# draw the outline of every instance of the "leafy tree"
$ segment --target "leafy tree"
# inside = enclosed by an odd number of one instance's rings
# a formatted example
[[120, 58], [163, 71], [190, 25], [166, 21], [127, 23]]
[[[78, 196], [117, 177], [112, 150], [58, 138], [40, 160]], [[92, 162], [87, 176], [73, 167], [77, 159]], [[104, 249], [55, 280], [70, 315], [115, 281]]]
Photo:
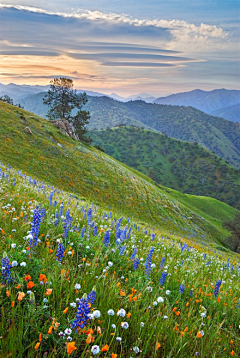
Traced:
[[63, 119], [68, 121], [71, 125], [75, 134], [79, 140], [83, 140], [84, 142], [91, 143], [91, 138], [83, 136], [87, 133], [85, 125], [89, 123], [88, 120], [90, 117], [89, 112], [82, 110], [83, 105], [85, 105], [88, 100], [85, 92], [82, 94], [78, 95], [76, 91], [73, 87], [73, 80], [66, 78], [56, 78], [50, 82], [50, 89], [47, 94], [43, 99], [43, 103], [48, 106], [51, 107], [48, 113], [48, 118], [51, 120], [56, 120]]
[[240, 212], [236, 212], [234, 217], [233, 221], [229, 220], [224, 221], [222, 224], [223, 228], [224, 228], [231, 232], [231, 236], [227, 239], [229, 239], [229, 243], [233, 246], [235, 252], [238, 252], [238, 248], [240, 247]]
[[6, 103], [10, 103], [9, 104], [13, 105], [13, 100], [7, 95], [3, 95], [5, 96], [1, 96], [0, 99], [2, 101]]

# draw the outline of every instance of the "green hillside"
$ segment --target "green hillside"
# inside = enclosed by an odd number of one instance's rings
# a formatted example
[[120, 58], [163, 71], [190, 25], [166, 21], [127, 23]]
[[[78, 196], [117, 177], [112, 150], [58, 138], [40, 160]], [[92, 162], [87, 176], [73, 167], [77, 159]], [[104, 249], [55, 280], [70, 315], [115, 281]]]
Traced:
[[[121, 124], [133, 125], [152, 129], [160, 132], [164, 131], [169, 136], [178, 139], [191, 142], [196, 142], [202, 146], [210, 150], [236, 167], [240, 167], [240, 123], [236, 123], [230, 122], [222, 118], [215, 117], [202, 112], [192, 107], [175, 106], [169, 105], [151, 104], [140, 101], [132, 101], [125, 103], [119, 102], [107, 97], [94, 97], [88, 96], [88, 102], [84, 109], [89, 110], [91, 116], [88, 127], [90, 129], [104, 129]], [[45, 94], [44, 92], [24, 98], [19, 102], [23, 105], [25, 109], [43, 117], [47, 114], [48, 108], [44, 106], [42, 100]]]
[[95, 148], [73, 140], [63, 134], [49, 122], [11, 105], [0, 103], [0, 194], [0, 231], [1, 271], [0, 299], [1, 305], [0, 335], [1, 339], [0, 357], [53, 358], [90, 358], [94, 357], [121, 358], [142, 357], [147, 358], [182, 358], [200, 356], [222, 357], [237, 356], [240, 350], [239, 327], [239, 271], [240, 255], [230, 251], [220, 244], [228, 233], [222, 229], [221, 220], [234, 217], [235, 209], [213, 198], [193, 196], [160, 186], [156, 186], [152, 180], [143, 174], [121, 163]]
[[93, 140], [93, 144], [100, 146], [108, 154], [120, 161], [152, 178], [155, 182], [168, 187], [173, 188], [181, 192], [196, 195], [209, 196], [225, 202], [239, 209], [240, 209], [240, 170], [230, 166], [217, 156], [199, 145], [187, 142], [180, 141], [164, 135], [135, 127], [126, 127], [128, 126], [102, 130], [89, 131]]
[[[62, 189], [76, 193], [79, 197], [86, 198], [102, 204], [106, 207], [134, 217], [138, 220], [147, 223], [157, 224], [167, 230], [184, 235], [188, 234], [201, 240], [211, 241], [211, 238], [220, 239], [225, 237], [227, 233], [221, 226], [221, 219], [230, 218], [234, 215], [234, 209], [226, 204], [217, 201], [218, 211], [209, 210], [208, 203], [214, 203], [215, 199], [208, 198], [202, 199], [179, 193], [173, 190], [162, 187], [158, 188], [150, 178], [118, 162], [94, 148], [73, 140], [63, 134], [49, 122], [16, 107], [1, 103], [0, 112], [1, 127], [0, 128], [1, 160], [6, 163], [39, 178], [55, 185]], [[196, 204], [199, 200], [206, 203], [196, 208]], [[31, 129], [32, 134], [24, 132], [27, 126]], [[193, 199], [194, 205], [190, 204]]]

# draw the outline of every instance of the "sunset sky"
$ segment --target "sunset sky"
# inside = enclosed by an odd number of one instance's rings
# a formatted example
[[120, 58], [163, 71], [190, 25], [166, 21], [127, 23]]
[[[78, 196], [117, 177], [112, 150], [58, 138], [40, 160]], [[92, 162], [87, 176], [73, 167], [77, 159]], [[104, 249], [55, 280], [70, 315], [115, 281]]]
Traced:
[[239, 0], [203, 0], [199, 1], [157, 0], [113, 0], [86, 1], [76, 0], [62, 1], [11, 0], [0, 4], [0, 62], [0, 82], [6, 84], [13, 82], [19, 84], [36, 84], [47, 85], [53, 77], [72, 77], [76, 88], [103, 92], [109, 94], [113, 92], [123, 96], [145, 92], [155, 95], [181, 92], [196, 89], [211, 90], [216, 88], [239, 89]]

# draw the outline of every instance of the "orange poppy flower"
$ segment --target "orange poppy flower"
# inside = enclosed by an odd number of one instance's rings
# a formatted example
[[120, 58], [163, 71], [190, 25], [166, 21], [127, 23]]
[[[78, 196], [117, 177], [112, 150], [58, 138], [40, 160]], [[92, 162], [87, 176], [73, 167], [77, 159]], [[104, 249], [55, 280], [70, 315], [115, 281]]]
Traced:
[[112, 353], [112, 358], [117, 358], [117, 354]]
[[156, 350], [158, 350], [161, 346], [161, 345], [158, 341], [156, 345]]
[[130, 318], [131, 314], [132, 313], [128, 313], [127, 315], [126, 313], [127, 318]]
[[39, 348], [40, 344], [40, 342], [39, 342], [35, 345], [34, 349], [37, 350]]
[[65, 310], [63, 312], [65, 315], [69, 309], [69, 307], [65, 308]]
[[42, 340], [42, 334], [40, 332], [39, 337], [39, 342], [43, 341]]
[[109, 346], [107, 344], [100, 350], [103, 352], [105, 352], [109, 350]]
[[25, 295], [25, 293], [23, 292], [19, 292], [18, 295], [18, 301], [21, 301]]
[[202, 336], [202, 335], [199, 331], [197, 334], [197, 338], [201, 338]]
[[49, 328], [48, 333], [49, 334], [51, 334], [53, 329], [53, 328], [52, 324]]
[[12, 302], [11, 306], [14, 307], [15, 305], [15, 301], [12, 301]]
[[47, 289], [45, 295], [51, 295], [52, 291], [52, 289]]
[[69, 354], [70, 355], [73, 351], [77, 349], [75, 346], [75, 342], [69, 342], [71, 343], [67, 343], [67, 354]]
[[32, 282], [34, 281], [29, 281], [27, 285], [27, 288], [30, 289], [36, 285]]
[[39, 281], [44, 281], [45, 284], [47, 281], [46, 275], [42, 274], [40, 274], [39, 279]]
[[10, 291], [8, 290], [6, 290], [6, 296], [9, 297], [10, 297]]
[[31, 280], [31, 276], [29, 275], [25, 275], [25, 281]]

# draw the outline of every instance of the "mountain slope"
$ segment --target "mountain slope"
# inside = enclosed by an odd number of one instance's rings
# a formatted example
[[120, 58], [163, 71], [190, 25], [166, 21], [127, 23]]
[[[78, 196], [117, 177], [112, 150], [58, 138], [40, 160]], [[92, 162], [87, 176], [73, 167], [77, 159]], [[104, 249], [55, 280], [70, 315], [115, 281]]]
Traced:
[[[201, 145], [209, 149], [235, 166], [240, 168], [240, 124], [229, 122], [221, 118], [210, 116], [191, 107], [169, 106], [165, 105], [149, 104], [142, 101], [132, 101], [125, 103], [119, 102], [107, 97], [94, 97], [88, 96], [88, 102], [84, 109], [89, 110], [91, 116], [88, 127], [90, 129], [104, 129], [122, 124], [133, 125], [141, 127], [150, 128], [159, 132], [163, 131], [168, 135], [174, 138], [186, 141], [197, 142]], [[26, 109], [44, 117], [47, 113], [48, 108], [42, 104], [42, 100], [45, 94], [40, 93], [21, 100], [20, 103]]]
[[[145, 223], [163, 226], [165, 230], [171, 231], [183, 235], [189, 235], [202, 241], [209, 242], [213, 239], [217, 240], [225, 237], [227, 233], [221, 226], [221, 221], [227, 217], [231, 218], [236, 211], [229, 206], [210, 198], [201, 198], [179, 193], [174, 190], [163, 187], [159, 188], [155, 186], [153, 181], [144, 175], [118, 162], [100, 151], [64, 136], [57, 128], [47, 121], [8, 104], [0, 103], [0, 144], [2, 149], [0, 153], [0, 159], [6, 163], [37, 177], [41, 180], [45, 180], [65, 190], [73, 192], [82, 197], [102, 204], [106, 207], [119, 211], [125, 215], [129, 215]], [[25, 133], [26, 126], [31, 128], [32, 134]], [[215, 210], [211, 209], [215, 206]]]
[[228, 120], [229, 121], [236, 122], [240, 123], [240, 103], [227, 107], [221, 108], [216, 110], [211, 113], [214, 117], [215, 116], [221, 117]]
[[138, 170], [150, 177], [156, 182], [165, 186], [173, 188], [181, 192], [196, 195], [201, 195], [213, 197], [240, 209], [240, 171], [228, 165], [213, 153], [195, 144], [184, 142], [167, 137], [156, 132], [153, 132], [135, 127], [120, 127], [111, 129], [90, 131], [89, 133], [93, 140], [93, 144], [100, 146], [108, 154], [131, 167]]
[[186, 106], [190, 106], [209, 114], [212, 114], [213, 111], [226, 107], [240, 103], [240, 90], [234, 90], [218, 89], [211, 91], [205, 91], [197, 89], [192, 91], [188, 92], [174, 94], [166, 97], [160, 97], [153, 102], [159, 104], [173, 105]]

